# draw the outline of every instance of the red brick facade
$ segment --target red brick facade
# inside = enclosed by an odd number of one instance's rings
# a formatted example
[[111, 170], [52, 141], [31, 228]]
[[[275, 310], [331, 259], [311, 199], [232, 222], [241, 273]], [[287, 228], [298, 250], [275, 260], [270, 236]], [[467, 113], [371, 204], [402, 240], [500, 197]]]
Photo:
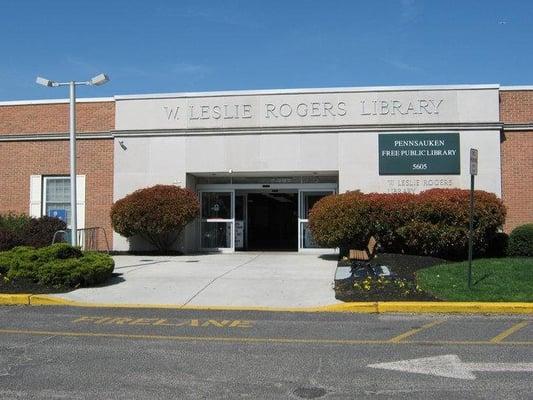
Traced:
[[[28, 213], [30, 205], [30, 175], [69, 175], [69, 155], [68, 140], [0, 141], [0, 213], [11, 211], [18, 213]], [[113, 201], [113, 140], [109, 138], [101, 139], [81, 139], [77, 141], [78, 153], [77, 174], [86, 176], [85, 227], [101, 226], [106, 230], [110, 246], [112, 246], [112, 231], [109, 218], [109, 211]], [[32, 105], [0, 106], [0, 137], [11, 134], [19, 134], [68, 133], [68, 104], [51, 104], [49, 105]], [[103, 102], [99, 103], [80, 103], [77, 108], [77, 124], [80, 132], [108, 132], [114, 129], [114, 102]], [[105, 249], [103, 236], [99, 234], [99, 248]]]
[[531, 90], [522, 90], [500, 91], [500, 118], [503, 123], [533, 123], [533, 89]]
[[504, 231], [509, 232], [517, 226], [526, 223], [533, 223], [533, 129], [511, 130], [513, 124], [528, 124], [533, 125], [533, 90], [500, 91], [500, 119], [505, 124], [501, 147], [502, 197], [507, 209], [507, 217]]
[[[26, 134], [55, 133], [68, 132], [69, 126], [69, 105], [66, 103], [54, 104], [14, 105], [0, 106], [0, 135], [5, 134]], [[104, 132], [114, 129], [115, 117], [115, 107], [113, 101], [103, 102], [78, 103], [76, 109], [77, 119], [76, 123], [77, 127], [77, 132]]]
[[[69, 175], [68, 139], [52, 140], [48, 138], [41, 140], [27, 140], [32, 135], [66, 134], [68, 130], [69, 114], [68, 103], [0, 105], [0, 138], [12, 135], [25, 135], [25, 140], [0, 141], [0, 213], [11, 211], [19, 213], [28, 213], [30, 201], [30, 175]], [[502, 196], [508, 211], [505, 231], [509, 232], [516, 226], [533, 221], [533, 129], [515, 124], [533, 125], [533, 90], [501, 90], [500, 95], [500, 117], [505, 126], [502, 134], [501, 153]], [[115, 121], [115, 103], [111, 100], [77, 103], [77, 129], [80, 139], [78, 143], [78, 174], [86, 175], [86, 200], [85, 227], [100, 226], [105, 228], [111, 247], [112, 243], [112, 231], [109, 219], [109, 212], [113, 199], [113, 181], [114, 149], [113, 140], [109, 136], [98, 139], [82, 139], [85, 133], [105, 133], [113, 130]], [[103, 240], [99, 247], [104, 248]]]

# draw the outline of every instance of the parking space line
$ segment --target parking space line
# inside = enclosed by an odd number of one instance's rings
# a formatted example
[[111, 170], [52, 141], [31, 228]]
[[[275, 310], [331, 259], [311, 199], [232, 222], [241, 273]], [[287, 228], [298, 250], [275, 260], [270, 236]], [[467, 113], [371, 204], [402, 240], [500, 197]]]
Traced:
[[393, 343], [397, 343], [403, 341], [403, 340], [412, 336], [422, 331], [426, 330], [430, 328], [438, 325], [444, 322], [444, 320], [436, 320], [422, 326], [418, 328], [415, 328], [396, 336], [388, 340], [388, 342]]
[[209, 342], [213, 341], [232, 342], [267, 343], [291, 343], [314, 344], [384, 344], [388, 342], [381, 340], [368, 340], [320, 339], [292, 338], [273, 338], [265, 337], [261, 338], [247, 337], [233, 337], [203, 336], [183, 336], [140, 334], [86, 332], [52, 331], [20, 330], [14, 329], [0, 329], [0, 334], [18, 334], [55, 336], [76, 337], [107, 337], [114, 338], [137, 339], [167, 340], [184, 341], [204, 341]]
[[206, 336], [183, 336], [140, 334], [93, 332], [53, 331], [21, 330], [19, 329], [0, 329], [0, 334], [27, 335], [36, 335], [70, 337], [116, 338], [123, 339], [160, 340], [168, 340], [188, 342], [200, 341], [207, 342], [224, 342], [257, 343], [300, 344], [351, 345], [400, 345], [404, 346], [409, 345], [464, 345], [524, 345], [529, 346], [533, 345], [533, 341], [524, 341], [516, 342], [512, 341], [504, 342], [476, 341], [401, 341], [390, 342], [390, 340], [324, 339], [298, 338], [246, 337], [228, 337]]
[[490, 340], [491, 343], [499, 343], [509, 336], [528, 325], [529, 321], [523, 321], [518, 323], [517, 323], [512, 326], [499, 334], [491, 339]]

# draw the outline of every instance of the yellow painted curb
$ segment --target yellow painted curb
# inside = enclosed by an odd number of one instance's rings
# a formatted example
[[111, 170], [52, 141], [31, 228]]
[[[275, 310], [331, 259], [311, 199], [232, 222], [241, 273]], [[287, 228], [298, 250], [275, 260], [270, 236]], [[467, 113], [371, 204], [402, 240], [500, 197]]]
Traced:
[[417, 302], [378, 302], [378, 313], [452, 313], [505, 314], [533, 314], [533, 303], [509, 302]]
[[349, 302], [347, 303], [339, 303], [321, 307], [315, 308], [316, 312], [333, 312], [356, 313], [378, 313], [378, 302]]
[[30, 294], [0, 294], [0, 305], [30, 305], [29, 300]]
[[35, 306], [48, 305], [76, 305], [75, 302], [68, 300], [56, 297], [45, 295], [29, 295], [29, 305]]
[[317, 307], [272, 307], [250, 306], [205, 306], [187, 305], [183, 306], [168, 304], [132, 304], [110, 303], [88, 303], [75, 301], [47, 295], [29, 295], [29, 305], [36, 306], [44, 306], [57, 305], [81, 307], [108, 308], [152, 308], [169, 309], [192, 310], [231, 311], [254, 311], [277, 312], [337, 312], [360, 313], [377, 313], [377, 303], [373, 302], [341, 303]]
[[401, 302], [355, 302], [339, 303], [317, 307], [265, 307], [243, 306], [207, 306], [160, 304], [126, 304], [104, 303], [85, 303], [47, 295], [13, 294], [0, 294], [0, 305], [63, 306], [102, 308], [143, 308], [188, 310], [235, 311], [295, 312], [309, 313], [320, 312], [343, 313], [466, 313], [489, 314], [533, 314], [533, 303], [517, 302]]

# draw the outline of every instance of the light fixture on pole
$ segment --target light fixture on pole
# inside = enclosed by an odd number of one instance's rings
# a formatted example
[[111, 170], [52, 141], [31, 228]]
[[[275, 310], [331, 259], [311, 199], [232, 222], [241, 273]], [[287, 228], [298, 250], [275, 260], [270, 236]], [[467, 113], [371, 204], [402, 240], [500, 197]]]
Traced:
[[76, 100], [76, 86], [80, 85], [93, 86], [101, 86], [110, 80], [106, 74], [100, 74], [87, 81], [80, 81], [58, 82], [40, 77], [36, 77], [36, 83], [48, 87], [69, 86], [70, 99], [69, 116], [70, 114], [69, 122], [70, 166], [70, 195], [71, 217], [71, 243], [73, 246], [77, 246], [77, 217], [76, 162], [76, 110], [75, 106]]

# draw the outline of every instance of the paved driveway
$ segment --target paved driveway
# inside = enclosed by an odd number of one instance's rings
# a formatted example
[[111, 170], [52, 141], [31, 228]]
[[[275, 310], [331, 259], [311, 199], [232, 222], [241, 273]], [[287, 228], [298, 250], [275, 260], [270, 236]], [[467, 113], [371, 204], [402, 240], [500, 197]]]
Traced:
[[121, 274], [110, 284], [101, 287], [80, 289], [57, 296], [71, 300], [94, 303], [137, 304], [160, 304], [182, 306], [286, 307], [310, 307], [328, 305], [336, 302], [332, 285], [336, 264], [335, 257], [293, 253], [262, 253], [215, 254], [168, 257], [134, 256], [115, 256], [115, 272]]

